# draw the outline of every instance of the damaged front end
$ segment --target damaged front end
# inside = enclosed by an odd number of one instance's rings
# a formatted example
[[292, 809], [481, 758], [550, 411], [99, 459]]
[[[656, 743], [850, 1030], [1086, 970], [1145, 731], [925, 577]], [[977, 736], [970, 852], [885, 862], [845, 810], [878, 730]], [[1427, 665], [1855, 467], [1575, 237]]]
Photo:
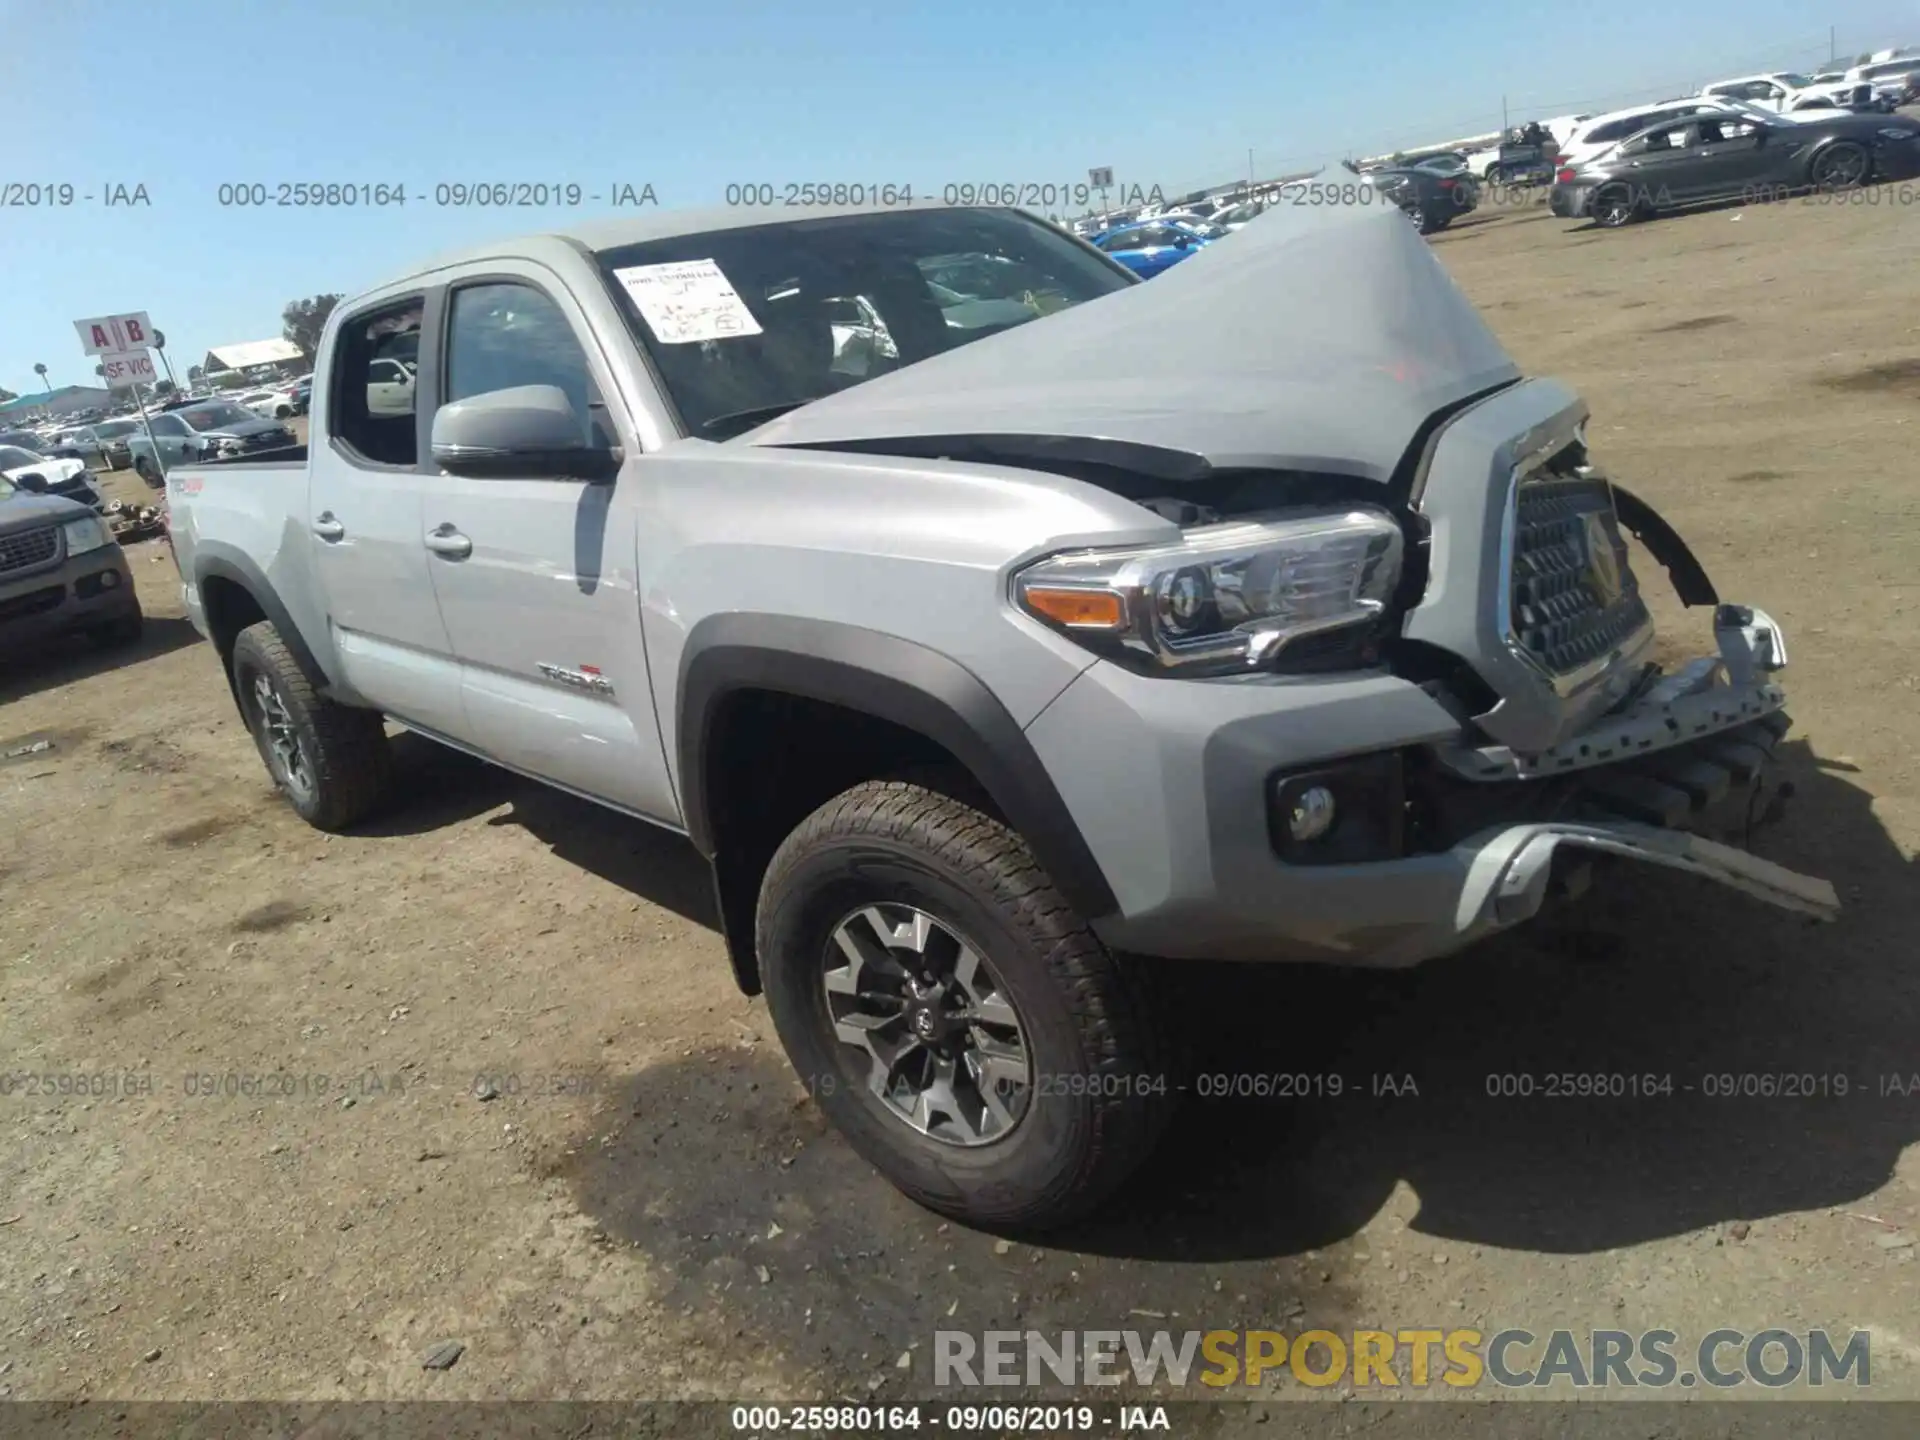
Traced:
[[[1584, 889], [1591, 857], [1630, 859], [1699, 874], [1785, 909], [1830, 921], [1840, 909], [1833, 885], [1762, 860], [1746, 850], [1759, 828], [1780, 818], [1793, 786], [1780, 776], [1774, 750], [1790, 727], [1778, 675], [1788, 662], [1784, 634], [1764, 611], [1722, 602], [1698, 560], [1656, 511], [1593, 466], [1584, 444], [1585, 407], [1552, 382], [1530, 382], [1464, 414], [1438, 438], [1410, 499], [1429, 528], [1428, 584], [1401, 627], [1413, 664], [1425, 663], [1428, 687], [1464, 721], [1459, 739], [1406, 754], [1409, 848], [1468, 858], [1456, 921], [1462, 943], [1533, 916], [1550, 896]], [[1684, 606], [1711, 609], [1713, 650], [1674, 666], [1653, 661], [1654, 624], [1628, 556], [1628, 533], [1667, 574]]]

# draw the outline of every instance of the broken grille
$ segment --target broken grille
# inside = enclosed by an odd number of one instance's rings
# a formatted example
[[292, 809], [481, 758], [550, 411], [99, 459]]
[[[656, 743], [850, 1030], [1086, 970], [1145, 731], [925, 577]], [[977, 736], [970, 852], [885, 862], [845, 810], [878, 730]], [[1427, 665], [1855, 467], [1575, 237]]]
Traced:
[[1610, 487], [1603, 478], [1546, 471], [1522, 480], [1516, 490], [1511, 568], [1509, 573], [1511, 638], [1514, 644], [1552, 677], [1563, 678], [1608, 658], [1650, 622], [1616, 519]]

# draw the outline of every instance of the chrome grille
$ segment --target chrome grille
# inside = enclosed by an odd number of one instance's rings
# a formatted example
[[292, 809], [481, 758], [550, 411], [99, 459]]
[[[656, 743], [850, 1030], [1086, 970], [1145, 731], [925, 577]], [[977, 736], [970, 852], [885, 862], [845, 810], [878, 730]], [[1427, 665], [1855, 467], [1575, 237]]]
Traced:
[[57, 533], [53, 526], [0, 536], [0, 572], [23, 570], [46, 564], [55, 557], [57, 546]]
[[1650, 622], [1614, 512], [1611, 490], [1604, 479], [1546, 471], [1520, 481], [1515, 494], [1509, 592], [1510, 641], [1553, 678], [1566, 677], [1607, 658]]

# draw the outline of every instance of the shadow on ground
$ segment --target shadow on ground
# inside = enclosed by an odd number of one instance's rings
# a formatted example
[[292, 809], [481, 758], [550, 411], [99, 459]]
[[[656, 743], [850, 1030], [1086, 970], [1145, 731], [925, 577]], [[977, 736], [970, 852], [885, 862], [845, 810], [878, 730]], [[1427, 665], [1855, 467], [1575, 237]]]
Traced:
[[185, 618], [147, 616], [138, 642], [122, 645], [102, 645], [83, 635], [64, 636], [0, 656], [0, 704], [21, 700], [45, 691], [77, 683], [102, 673], [134, 666], [198, 642], [200, 637]]
[[[1813, 926], [1701, 881], [1623, 865], [1576, 911], [1453, 960], [1398, 974], [1256, 967], [1195, 967], [1179, 973], [1178, 1017], [1207, 1076], [1290, 1076], [1302, 1099], [1217, 1099], [1192, 1084], [1181, 1120], [1147, 1172], [1095, 1221], [1001, 1256], [991, 1238], [940, 1224], [898, 1196], [825, 1129], [780, 1056], [765, 1046], [692, 1054], [632, 1078], [620, 1120], [568, 1165], [581, 1206], [613, 1232], [670, 1262], [689, 1304], [732, 1287], [753, 1310], [781, 1304], [864, 1318], [854, 1335], [809, 1341], [844, 1364], [863, 1335], [927, 1333], [956, 1300], [964, 1325], [1141, 1324], [1136, 1307], [1222, 1325], [1304, 1309], [1313, 1322], [1343, 1320], [1351, 1300], [1338, 1249], [1405, 1180], [1420, 1199], [1414, 1231], [1515, 1250], [1583, 1254], [1720, 1224], [1853, 1201], [1883, 1186], [1903, 1149], [1920, 1137], [1920, 1104], [1882, 1092], [1887, 1076], [1911, 1076], [1920, 1003], [1911, 936], [1920, 930], [1920, 879], [1870, 812], [1870, 796], [1794, 744], [1783, 753], [1800, 790], [1786, 821], [1760, 849], [1782, 863], [1835, 878], [1848, 908], [1837, 925]], [[756, 1266], [793, 1278], [787, 1255], [815, 1267], [809, 1282], [763, 1294]], [[1091, 1254], [1125, 1262], [1077, 1268]]]

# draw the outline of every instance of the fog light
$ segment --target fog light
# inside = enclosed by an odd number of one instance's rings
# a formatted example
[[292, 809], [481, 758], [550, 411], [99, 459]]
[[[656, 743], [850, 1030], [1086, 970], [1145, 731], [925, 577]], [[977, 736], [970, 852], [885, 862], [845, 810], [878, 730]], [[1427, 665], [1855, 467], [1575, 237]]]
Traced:
[[111, 589], [117, 587], [119, 583], [119, 576], [117, 571], [110, 571], [102, 573], [99, 583], [103, 589]]
[[1306, 843], [1319, 839], [1330, 830], [1336, 817], [1336, 803], [1332, 792], [1325, 787], [1315, 785], [1302, 790], [1295, 799], [1288, 818], [1289, 837], [1297, 843]]

